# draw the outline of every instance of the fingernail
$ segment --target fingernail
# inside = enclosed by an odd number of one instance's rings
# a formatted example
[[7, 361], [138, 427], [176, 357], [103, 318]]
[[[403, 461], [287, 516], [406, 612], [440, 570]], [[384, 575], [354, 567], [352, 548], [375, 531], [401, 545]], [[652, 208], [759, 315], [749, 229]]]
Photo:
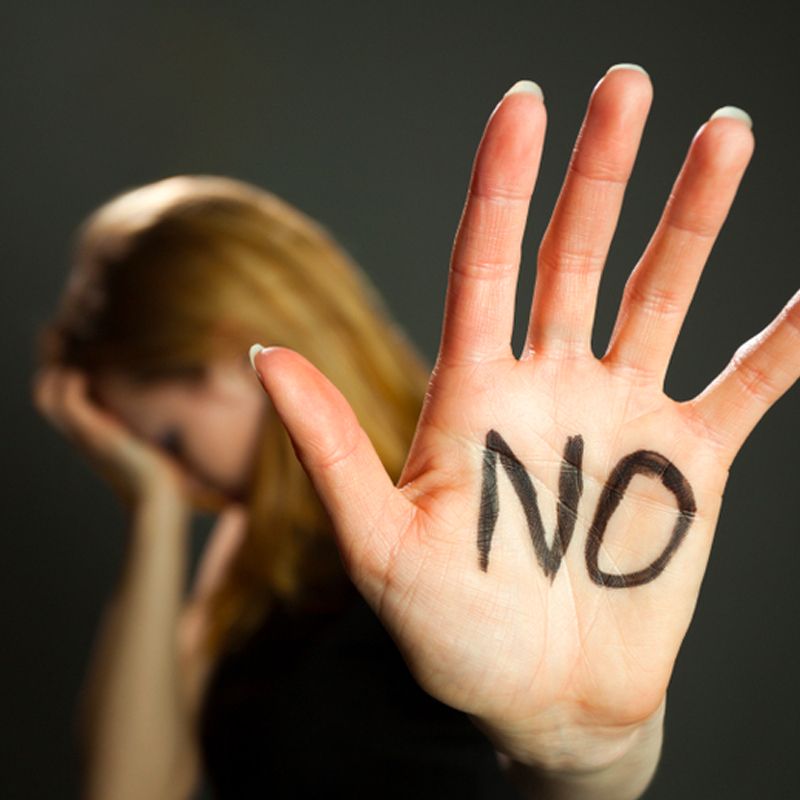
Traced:
[[518, 80], [504, 95], [504, 97], [516, 93], [529, 93], [537, 95], [543, 102], [544, 99], [543, 92], [540, 86], [535, 82], [528, 80]]
[[741, 121], [748, 125], [748, 127], [752, 129], [753, 125], [752, 119], [748, 113], [742, 109], [734, 106], [723, 106], [715, 111], [709, 118], [709, 121], [718, 118], [724, 117], [736, 119]]
[[645, 69], [641, 66], [637, 64], [631, 63], [619, 63], [612, 66], [607, 70], [606, 74], [616, 70], [623, 69], [635, 70], [649, 76]]
[[254, 370], [256, 369], [255, 364], [255, 358], [257, 354], [261, 352], [265, 348], [260, 344], [257, 343], [252, 345], [249, 351], [249, 356], [251, 365]]

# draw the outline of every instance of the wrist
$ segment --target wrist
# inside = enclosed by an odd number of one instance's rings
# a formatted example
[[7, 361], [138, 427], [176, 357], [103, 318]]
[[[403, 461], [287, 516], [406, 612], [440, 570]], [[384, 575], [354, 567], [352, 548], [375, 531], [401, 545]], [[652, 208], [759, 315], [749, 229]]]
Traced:
[[540, 718], [534, 722], [499, 723], [474, 716], [471, 717], [476, 726], [489, 738], [496, 750], [514, 763], [549, 774], [575, 777], [601, 773], [637, 757], [637, 753], [659, 753], [663, 734], [666, 695], [657, 708], [647, 719], [632, 724], [615, 726], [605, 725], [578, 725], [557, 720]]
[[544, 736], [523, 736], [520, 730], [511, 733], [483, 728], [495, 744], [499, 760], [511, 783], [527, 796], [534, 796], [547, 800], [638, 800], [650, 784], [658, 764], [662, 746], [665, 697], [656, 711], [641, 723], [616, 730], [571, 731], [563, 730], [555, 735], [551, 732]]
[[179, 493], [163, 488], [154, 488], [141, 494], [129, 508], [129, 518], [133, 531], [137, 534], [146, 534], [153, 531], [158, 535], [163, 536], [166, 529], [188, 530], [192, 512], [192, 507], [188, 499]]

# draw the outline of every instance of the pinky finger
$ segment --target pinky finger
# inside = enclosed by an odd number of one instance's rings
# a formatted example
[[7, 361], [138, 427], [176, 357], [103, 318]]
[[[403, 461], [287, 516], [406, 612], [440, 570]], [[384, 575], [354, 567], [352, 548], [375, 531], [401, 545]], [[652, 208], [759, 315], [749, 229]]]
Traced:
[[777, 316], [761, 331], [738, 348], [727, 366], [699, 395], [683, 404], [699, 422], [714, 444], [718, 446], [731, 462], [765, 412], [800, 378], [800, 289], [793, 296]]

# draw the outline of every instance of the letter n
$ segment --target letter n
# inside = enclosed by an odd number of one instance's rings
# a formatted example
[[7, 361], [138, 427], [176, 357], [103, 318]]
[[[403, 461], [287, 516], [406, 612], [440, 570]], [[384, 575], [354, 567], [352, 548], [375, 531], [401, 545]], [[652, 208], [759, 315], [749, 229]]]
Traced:
[[577, 517], [577, 509], [583, 488], [581, 467], [583, 451], [583, 438], [579, 435], [568, 437], [564, 450], [560, 474], [556, 529], [552, 545], [548, 548], [537, 499], [536, 491], [524, 467], [500, 434], [492, 429], [487, 434], [483, 458], [482, 483], [477, 541], [480, 567], [483, 571], [488, 571], [489, 550], [499, 514], [499, 502], [497, 490], [497, 462], [498, 456], [522, 506], [537, 559], [546, 576], [553, 580], [572, 537]]

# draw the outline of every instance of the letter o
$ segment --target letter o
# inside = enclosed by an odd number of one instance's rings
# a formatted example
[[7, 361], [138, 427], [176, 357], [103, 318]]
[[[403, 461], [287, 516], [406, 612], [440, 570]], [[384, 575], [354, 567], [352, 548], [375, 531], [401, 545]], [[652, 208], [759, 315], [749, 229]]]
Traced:
[[[693, 519], [696, 507], [692, 490], [688, 482], [678, 468], [661, 454], [651, 450], [637, 450], [620, 459], [611, 474], [602, 492], [588, 536], [585, 551], [586, 566], [593, 583], [612, 588], [625, 588], [644, 584], [656, 578], [667, 565], [682, 541]], [[659, 477], [662, 483], [676, 497], [679, 513], [669, 541], [660, 555], [644, 569], [624, 574], [613, 574], [602, 571], [598, 565], [598, 557], [608, 523], [624, 494], [632, 477], [638, 473]]]

